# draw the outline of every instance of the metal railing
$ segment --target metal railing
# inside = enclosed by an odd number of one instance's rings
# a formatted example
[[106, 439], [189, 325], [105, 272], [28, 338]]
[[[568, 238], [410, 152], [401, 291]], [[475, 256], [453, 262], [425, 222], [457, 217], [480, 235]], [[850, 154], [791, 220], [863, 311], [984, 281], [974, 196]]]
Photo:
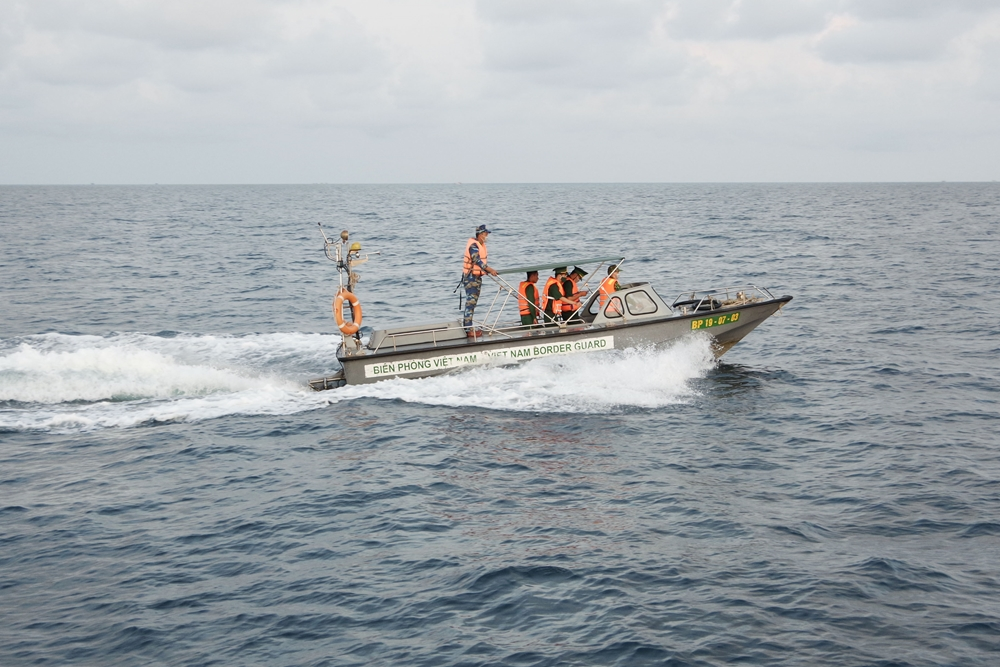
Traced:
[[[575, 328], [586, 323], [582, 320], [571, 320], [567, 323], [555, 320], [545, 312], [541, 312], [541, 323], [530, 325], [524, 325], [519, 322], [501, 323], [500, 321], [506, 307], [513, 297], [516, 305], [518, 295], [517, 290], [502, 278], [491, 276], [499, 288], [482, 319], [473, 322], [473, 327], [481, 329], [484, 335], [513, 339], [530, 332], [541, 334], [559, 331], [567, 327]], [[450, 337], [442, 341], [438, 341], [438, 335], [447, 332], [466, 331], [462, 325], [457, 326], [410, 330], [393, 333], [386, 333], [371, 352], [377, 352], [383, 348], [391, 346], [392, 350], [396, 351], [399, 345], [408, 344], [401, 341], [407, 337], [431, 334], [430, 347], [437, 347], [439, 343], [452, 342], [459, 340], [455, 337]], [[498, 308], [497, 304], [501, 295], [505, 296]]]
[[[568, 327], [573, 329], [588, 324], [582, 320], [572, 320], [568, 323], [558, 322], [542, 311], [542, 324], [524, 325], [517, 323], [500, 323], [503, 312], [513, 296], [517, 294], [516, 290], [501, 278], [493, 277], [499, 288], [482, 320], [475, 322], [486, 336], [498, 336], [509, 339], [518, 338], [529, 332], [540, 334], [555, 333]], [[716, 310], [720, 308], [750, 304], [775, 298], [768, 289], [751, 284], [681, 292], [670, 307], [674, 310], [679, 310], [681, 314]], [[452, 336], [440, 341], [438, 336], [446, 332], [452, 333], [460, 331], [466, 333], [463, 325], [410, 330], [394, 333], [386, 333], [372, 352], [377, 352], [385, 347], [391, 347], [395, 352], [406, 337], [431, 334], [430, 346], [436, 348], [440, 344], [456, 342], [460, 338]], [[501, 295], [505, 296], [497, 309], [497, 304]]]
[[[374, 353], [384, 348], [391, 348], [395, 352], [399, 345], [420, 343], [406, 343], [399, 340], [411, 336], [425, 334], [431, 334], [431, 340], [428, 344], [432, 347], [438, 347], [439, 344], [452, 343], [465, 338], [465, 328], [460, 325], [451, 327], [415, 330], [390, 334], [386, 334], [376, 347], [370, 350]], [[546, 330], [538, 325], [523, 325], [519, 324], [501, 325], [496, 321], [491, 327], [481, 322], [482, 329], [485, 335], [496, 335], [511, 339], [517, 338], [519, 334], [534, 332], [542, 333]], [[438, 334], [445, 332], [459, 332], [463, 333], [462, 339], [451, 337], [444, 340], [438, 340]]]
[[709, 311], [730, 306], [737, 306], [771, 300], [775, 298], [768, 289], [751, 284], [733, 286], [681, 292], [671, 304], [671, 308], [681, 310], [681, 315], [693, 312]]
[[[519, 324], [499, 327], [499, 320], [512, 296], [517, 304], [519, 297], [518, 290], [501, 277], [497, 276], [490, 276], [498, 284], [498, 290], [479, 326], [483, 332], [492, 335], [499, 335], [511, 338], [510, 332], [516, 331], [539, 330], [537, 326]], [[541, 310], [541, 326], [554, 326], [563, 324]], [[488, 322], [501, 295], [505, 296], [494, 317], [492, 325]]]
[[401, 332], [389, 334], [385, 334], [378, 344], [372, 351], [377, 352], [385, 344], [388, 339], [392, 338], [392, 348], [395, 352], [397, 348], [397, 337], [413, 336], [423, 334], [431, 334], [431, 342], [433, 347], [437, 347], [437, 334], [443, 332], [463, 328], [461, 327], [454, 328], [452, 327], [438, 327], [431, 329], [409, 330]]
[[[574, 330], [589, 323], [583, 319], [580, 311], [567, 322], [559, 321], [544, 311], [540, 312], [540, 322], [532, 325], [523, 325], [518, 322], [500, 324], [501, 317], [512, 299], [514, 304], [518, 304], [519, 294], [517, 289], [500, 276], [489, 276], [497, 285], [498, 289], [484, 315], [481, 319], [473, 321], [473, 328], [478, 328], [486, 335], [512, 339], [529, 332], [541, 334], [552, 333], [570, 328]], [[398, 340], [410, 336], [425, 334], [431, 334], [430, 346], [435, 347], [440, 343], [457, 341], [453, 336], [443, 341], [438, 341], [437, 334], [448, 331], [466, 330], [461, 326], [453, 327], [425, 329], [399, 332], [385, 335], [371, 351], [375, 352], [390, 345], [394, 351], [403, 343]], [[598, 277], [603, 281], [600, 271], [606, 264], [602, 261], [580, 288], [587, 289], [592, 278]], [[581, 305], [586, 304], [592, 300], [589, 295]], [[624, 262], [619, 259], [618, 267]]]

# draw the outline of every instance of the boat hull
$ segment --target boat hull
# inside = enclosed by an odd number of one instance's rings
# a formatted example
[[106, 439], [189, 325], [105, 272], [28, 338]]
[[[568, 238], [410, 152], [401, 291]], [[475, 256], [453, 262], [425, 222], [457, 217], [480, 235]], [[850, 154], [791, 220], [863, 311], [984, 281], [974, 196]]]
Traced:
[[342, 375], [337, 375], [347, 384], [365, 384], [398, 377], [421, 378], [452, 372], [460, 368], [478, 365], [516, 362], [545, 357], [605, 350], [669, 344], [685, 336], [704, 332], [712, 337], [716, 355], [721, 356], [755, 328], [791, 300], [791, 295], [775, 299], [710, 311], [597, 326], [583, 325], [535, 330], [513, 337], [494, 336], [481, 340], [371, 351], [363, 349], [347, 354], [341, 346], [337, 356], [343, 367]]

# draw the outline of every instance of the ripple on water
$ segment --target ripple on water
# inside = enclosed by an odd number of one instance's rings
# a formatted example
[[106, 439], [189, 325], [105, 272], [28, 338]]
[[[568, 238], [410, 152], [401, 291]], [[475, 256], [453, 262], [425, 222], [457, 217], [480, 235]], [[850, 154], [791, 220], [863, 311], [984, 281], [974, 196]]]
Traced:
[[[1000, 190], [990, 184], [634, 185], [3, 188], [0, 200], [4, 339], [0, 339], [0, 588], [3, 592], [0, 664], [493, 665], [953, 665], [992, 667], [999, 652], [1000, 459], [995, 446], [998, 300], [994, 299]], [[471, 220], [501, 223], [489, 242], [497, 257], [593, 256], [594, 243], [624, 253], [628, 280], [649, 279], [665, 298], [692, 287], [752, 280], [796, 299], [718, 361], [706, 340], [693, 338], [663, 349], [622, 350], [315, 393], [304, 382], [337, 369], [329, 305], [332, 273], [314, 239], [315, 220], [334, 216], [381, 256], [362, 269], [366, 327], [457, 318], [451, 272], [441, 250], [466, 239]], [[539, 221], [575, 231], [558, 239], [537, 233]]]

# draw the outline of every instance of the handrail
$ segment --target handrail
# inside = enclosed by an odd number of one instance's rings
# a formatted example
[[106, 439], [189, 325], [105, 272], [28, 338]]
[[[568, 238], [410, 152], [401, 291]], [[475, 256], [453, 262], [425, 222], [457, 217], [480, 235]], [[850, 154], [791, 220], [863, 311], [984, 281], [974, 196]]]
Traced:
[[[530, 329], [530, 325], [517, 325], [513, 327], [505, 327], [501, 328], [497, 326], [505, 308], [509, 302], [511, 297], [518, 294], [518, 299], [521, 297], [511, 284], [504, 279], [497, 276], [490, 276], [498, 286], [498, 291], [490, 305], [485, 316], [481, 320], [482, 330], [495, 334], [506, 335], [505, 331], [526, 326]], [[489, 318], [502, 292], [507, 293], [505, 298], [497, 312], [492, 325], [489, 324]]]
[[605, 257], [571, 260], [561, 260], [544, 264], [520, 267], [508, 268], [502, 269], [497, 272], [500, 274], [523, 273], [531, 271], [538, 271], [552, 269], [564, 266], [589, 264], [609, 262], [615, 261], [620, 262], [625, 258], [622, 256], [613, 256], [611, 257]]
[[[672, 302], [671, 309], [685, 301], [684, 307], [694, 302], [690, 310], [697, 312], [707, 301], [710, 305], [715, 297], [721, 297], [728, 301], [734, 301], [733, 293], [735, 292], [735, 300], [741, 300], [744, 304], [763, 298], [770, 301], [775, 298], [771, 292], [765, 288], [752, 284], [739, 285], [701, 290], [686, 291], [679, 294]], [[747, 292], [751, 292], [751, 296], [747, 296]]]
[[499, 321], [504, 309], [512, 296], [512, 292], [508, 292], [504, 299], [504, 300], [500, 307], [494, 320], [493, 327], [491, 328], [496, 328], [499, 323]]
[[[496, 276], [491, 276], [494, 281], [500, 286], [485, 315], [482, 319], [482, 325], [485, 330], [495, 329], [501, 315], [508, 302], [510, 297], [515, 291], [510, 284], [503, 279]], [[507, 295], [500, 307], [495, 318], [493, 328], [488, 325], [489, 318], [500, 296], [506, 290]]]
[[[516, 292], [513, 287], [502, 278], [491, 276], [499, 288], [480, 324], [485, 333], [511, 338], [517, 333], [522, 331], [555, 332], [552, 328], [546, 327], [538, 328], [534, 325], [514, 324], [510, 326], [500, 326], [500, 319], [506, 306]], [[731, 300], [733, 295], [743, 291], [745, 299], [748, 292], [752, 295], [746, 302], [760, 298], [771, 300], [776, 299], [768, 289], [752, 284], [745, 284], [725, 287], [685, 291], [680, 293], [669, 307], [683, 300], [691, 301], [698, 300], [690, 310], [695, 311], [710, 298], [724, 295], [726, 300]], [[431, 345], [435, 347], [446, 342], [437, 340], [437, 335], [442, 332], [465, 330], [463, 325], [411, 330], [391, 334], [387, 333], [372, 352], [377, 352], [389, 343], [396, 351], [398, 337], [425, 334], [431, 334]], [[582, 318], [574, 319], [567, 323], [556, 321], [543, 310], [542, 315], [542, 323], [558, 324], [561, 331], [565, 326], [584, 325], [588, 324]], [[507, 293], [499, 307], [491, 325], [490, 320], [502, 292]], [[591, 303], [597, 294], [592, 292], [581, 306]]]
[[407, 330], [399, 333], [385, 334], [382, 341], [371, 351], [376, 352], [385, 344], [388, 339], [393, 339], [392, 344], [393, 349], [396, 349], [395, 337], [400, 336], [406, 336], [422, 334], [431, 334], [432, 338], [432, 342], [435, 347], [437, 346], [436, 334], [440, 332], [463, 329], [461, 326], [457, 327], [446, 326], [448, 327], [437, 327], [430, 329]]
[[[423, 329], [403, 332], [396, 334], [386, 334], [384, 340], [377, 346], [371, 350], [373, 353], [377, 352], [387, 345], [388, 339], [393, 339], [392, 346], [393, 351], [397, 350], [395, 339], [397, 337], [421, 334], [431, 334], [436, 338], [431, 343], [432, 347], [437, 347], [439, 342], [442, 344], [449, 341], [437, 341], [436, 334], [447, 331], [465, 331], [464, 326], [460, 326], [442, 327], [431, 329]], [[520, 332], [535, 332], [542, 333], [547, 331], [541, 328], [536, 328], [531, 325], [522, 325], [518, 323], [507, 326], [497, 327], [495, 326], [488, 329], [489, 335], [497, 335], [512, 339], [516, 337], [513, 334]], [[556, 330], [550, 329], [548, 331], [554, 333]]]
[[675, 301], [685, 296], [689, 299], [698, 298], [698, 295], [706, 296], [716, 294], [728, 293], [737, 290], [741, 291], [746, 290], [753, 290], [770, 299], [776, 298], [765, 288], [752, 284], [746, 284], [697, 290], [686, 290], [678, 294]]

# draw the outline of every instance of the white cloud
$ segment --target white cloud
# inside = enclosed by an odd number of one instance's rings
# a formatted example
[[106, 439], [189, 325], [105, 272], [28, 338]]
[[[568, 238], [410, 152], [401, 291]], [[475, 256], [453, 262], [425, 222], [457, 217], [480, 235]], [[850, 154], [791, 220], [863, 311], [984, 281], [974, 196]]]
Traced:
[[976, 15], [982, 15], [997, 10], [1000, 5], [996, 0], [949, 0], [945, 3], [938, 0], [848, 0], [843, 3], [843, 8], [864, 19], [914, 20], [930, 18], [944, 14], [960, 12]]
[[817, 41], [818, 50], [826, 59], [836, 62], [933, 61], [943, 58], [954, 41], [974, 30], [982, 16], [956, 10], [940, 10], [932, 13], [928, 11], [906, 16], [887, 16], [881, 11], [877, 19], [862, 19], [864, 14], [839, 16], [838, 26], [828, 28]]
[[108, 37], [131, 39], [170, 50], [236, 48], [241, 50], [251, 45], [264, 47], [273, 34], [272, 21], [281, 4], [263, 0], [30, 0], [13, 3], [21, 8], [24, 20], [33, 29], [60, 33], [85, 32]]
[[814, 32], [823, 28], [832, 3], [819, 0], [705, 0], [701, 2], [669, 2], [669, 18], [668, 22], [670, 34], [678, 39], [695, 40], [738, 39], [769, 40], [784, 36]]
[[[70, 180], [213, 181], [378, 180], [674, 180], [995, 178], [1000, 138], [994, 127], [1000, 88], [1000, 0], [627, 0], [425, 0], [4, 0], [0, 13], [0, 182]], [[95, 148], [115, 161], [93, 160]]]

